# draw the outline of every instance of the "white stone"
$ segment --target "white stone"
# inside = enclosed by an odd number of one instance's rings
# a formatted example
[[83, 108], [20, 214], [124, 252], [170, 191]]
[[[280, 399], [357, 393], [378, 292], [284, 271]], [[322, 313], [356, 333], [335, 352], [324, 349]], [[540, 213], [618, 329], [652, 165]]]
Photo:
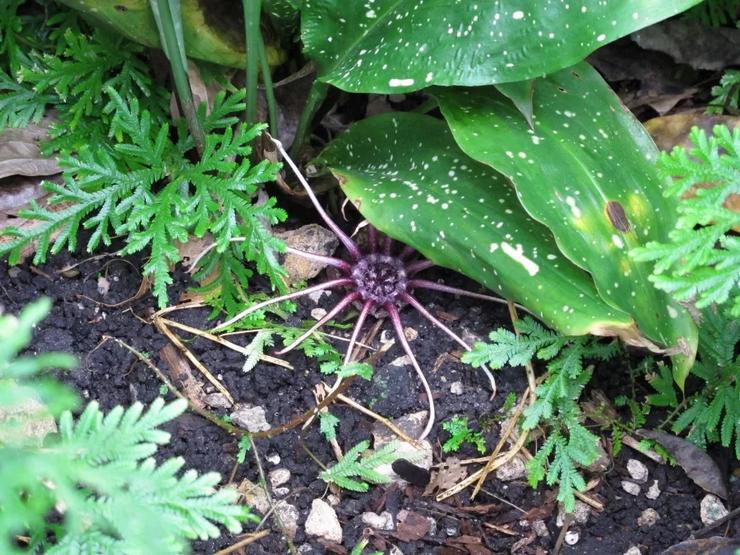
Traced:
[[[580, 524], [584, 524], [588, 522], [591, 512], [590, 506], [580, 500], [576, 500], [573, 513], [573, 517], [574, 521]], [[566, 513], [562, 507], [561, 508], [556, 519], [556, 526], [562, 527], [565, 520]]]
[[267, 454], [266, 459], [267, 461], [274, 465], [278, 465], [281, 461], [281, 458], [278, 453], [272, 453], [268, 455]]
[[217, 392], [206, 395], [205, 400], [207, 404], [211, 407], [216, 408], [230, 408], [232, 404], [224, 394]]
[[623, 555], [642, 555], [641, 550], [636, 546], [632, 546], [626, 551], [625, 551]]
[[402, 356], [398, 357], [389, 363], [392, 367], [403, 367], [412, 365], [411, 359], [407, 354]]
[[629, 474], [631, 478], [635, 481], [639, 483], [646, 483], [648, 476], [648, 468], [640, 461], [636, 459], [629, 459], [626, 466]]
[[270, 509], [270, 503], [265, 490], [262, 486], [257, 485], [246, 479], [244, 479], [239, 486], [238, 490], [244, 497], [245, 503], [263, 515], [266, 515]]
[[280, 520], [287, 533], [291, 539], [295, 537], [298, 528], [299, 510], [293, 505], [283, 502], [278, 503], [275, 507], [275, 512]]
[[333, 542], [338, 543], [342, 543], [343, 532], [335, 511], [329, 504], [320, 499], [313, 499], [311, 509], [305, 523], [306, 534], [313, 536], [320, 537]]
[[653, 500], [657, 499], [661, 495], [661, 491], [658, 485], [658, 480], [654, 480], [652, 485], [648, 489], [646, 493], [646, 498]]
[[270, 471], [268, 475], [268, 479], [273, 488], [280, 486], [286, 483], [290, 480], [291, 474], [289, 470], [284, 468], [281, 468]]
[[320, 308], [315, 308], [310, 311], [310, 316], [316, 320], [319, 320], [325, 316], [326, 316], [327, 312], [325, 309], [318, 307]]
[[708, 494], [701, 500], [700, 507], [700, 516], [702, 523], [706, 526], [708, 526], [728, 515], [729, 511], [718, 497], [712, 494]]
[[252, 406], [238, 405], [236, 410], [230, 414], [233, 423], [238, 426], [246, 429], [252, 433], [269, 430], [270, 426], [266, 420], [266, 416], [265, 409], [260, 406]]
[[580, 534], [578, 532], [574, 531], [568, 531], [565, 535], [565, 543], [569, 545], [574, 545], [578, 542], [580, 538]]
[[454, 394], [455, 395], [462, 395], [463, 393], [463, 385], [462, 381], [456, 381], [451, 384], [450, 385], [450, 393]]
[[287, 487], [279, 487], [273, 489], [273, 494], [277, 497], [284, 497], [288, 495], [290, 493], [290, 489]]
[[531, 525], [533, 530], [538, 537], [549, 537], [550, 533], [544, 520], [534, 520]]
[[639, 485], [627, 480], [622, 480], [621, 483], [622, 489], [629, 494], [635, 496], [639, 495], [641, 489]]
[[497, 469], [496, 472], [496, 478], [501, 481], [511, 481], [523, 478], [526, 474], [526, 469], [524, 461], [520, 457], [515, 456]]
[[385, 511], [379, 514], [371, 512], [366, 512], [361, 515], [362, 522], [372, 529], [389, 531], [394, 529], [393, 517], [390, 512]]
[[404, 329], [404, 335], [407, 340], [407, 341], [411, 342], [417, 339], [418, 337], [418, 331], [411, 327], [407, 327], [405, 328]]
[[657, 511], [651, 508], [646, 508], [640, 515], [637, 520], [637, 525], [640, 527], [650, 527], [656, 524], [660, 517]]
[[318, 304], [320, 300], [323, 295], [327, 295], [331, 294], [328, 291], [324, 290], [319, 290], [311, 293], [307, 295], [314, 303], [314, 304]]

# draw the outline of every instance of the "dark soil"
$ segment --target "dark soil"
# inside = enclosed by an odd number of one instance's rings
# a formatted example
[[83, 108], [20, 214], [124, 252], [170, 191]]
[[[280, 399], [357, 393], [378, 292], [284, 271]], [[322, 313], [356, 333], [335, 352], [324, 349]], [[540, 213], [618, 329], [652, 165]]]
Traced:
[[[363, 533], [362, 512], [387, 510], [395, 515], [403, 509], [434, 518], [437, 530], [418, 541], [403, 542], [391, 532], [375, 532], [370, 545], [388, 553], [394, 545], [404, 554], [550, 553], [560, 532], [553, 492], [543, 487], [533, 491], [524, 480], [502, 483], [490, 475], [479, 498], [470, 502], [468, 490], [439, 504], [415, 487], [373, 487], [366, 495], [342, 491], [336, 510], [344, 527], [344, 548], [324, 545], [305, 535], [303, 524], [313, 499], [324, 496], [327, 485], [317, 477], [321, 468], [307, 455], [300, 442], [327, 466], [335, 460], [332, 451], [314, 423], [301, 438], [296, 430], [256, 442], [267, 471], [281, 466], [292, 472], [286, 501], [296, 506], [301, 515], [294, 543], [304, 553], [348, 553]], [[53, 312], [36, 330], [32, 351], [68, 351], [80, 357], [80, 367], [61, 376], [86, 400], [97, 400], [104, 410], [138, 401], [147, 403], [159, 396], [161, 383], [145, 365], [113, 342], [100, 343], [103, 334], [115, 337], [150, 355], [159, 368], [167, 368], [158, 353], [169, 342], [145, 321], [155, 308], [151, 296], [112, 309], [100, 303], [114, 304], [133, 297], [139, 287], [141, 260], [110, 257], [85, 261], [73, 277], [64, 277], [58, 270], [82, 259], [64, 253], [37, 269], [26, 265], [11, 269], [0, 264], [0, 302], [8, 312], [16, 312], [38, 296], [49, 296], [54, 302]], [[625, 447], [590, 494], [604, 502], [606, 511], [591, 514], [586, 524], [574, 523], [569, 529], [580, 533], [578, 544], [563, 547], [563, 553], [596, 554], [620, 554], [637, 545], [643, 554], [658, 553], [702, 528], [698, 504], [705, 493], [691, 482], [681, 469], [657, 464]], [[497, 411], [510, 391], [521, 393], [527, 385], [521, 368], [507, 368], [497, 374], [498, 395], [491, 401], [485, 375], [449, 358], [434, 372], [430, 371], [441, 354], [456, 351], [457, 345], [410, 310], [404, 310], [405, 325], [418, 330], [418, 338], [411, 343], [437, 397], [437, 424], [430, 438], [438, 461], [443, 459], [440, 446], [447, 436], [438, 424], [455, 414], [467, 415], [472, 423], [492, 423], [485, 433], [489, 448], [496, 444], [500, 431]], [[299, 353], [287, 356], [295, 371], [260, 363], [251, 373], [242, 373], [243, 356], [200, 339], [188, 343], [191, 350], [222, 382], [237, 401], [264, 406], [269, 424], [275, 427], [315, 405], [311, 388], [322, 380], [315, 363]], [[190, 467], [230, 476], [236, 460], [237, 440], [197, 415], [185, 414], [167, 427], [173, 439], [160, 456], [183, 455]], [[376, 366], [373, 382], [355, 381], [346, 394], [390, 418], [425, 409], [424, 400], [412, 368], [388, 365], [403, 353], [396, 344]], [[505, 307], [433, 294], [421, 294], [422, 301], [431, 309], [452, 315], [451, 327], [484, 337], [494, 327], [510, 324]], [[344, 451], [370, 435], [372, 420], [343, 404], [331, 409], [341, 420], [337, 439]], [[636, 497], [629, 495], [621, 487], [627, 459], [638, 458], [650, 468], [649, 482]], [[605, 390], [610, 397], [630, 392], [623, 367], [597, 372], [592, 385]], [[277, 531], [246, 548], [245, 554], [287, 553], [286, 543]], [[176, 312], [173, 317], [195, 327], [208, 328], [206, 309]], [[235, 484], [246, 478], [257, 483], [259, 476], [251, 456], [235, 470]], [[238, 540], [227, 535], [216, 541], [193, 545], [197, 553], [212, 553]], [[431, 273], [430, 277], [475, 290], [477, 286], [447, 272]], [[636, 519], [650, 506], [661, 516], [654, 526], [639, 528]], [[544, 519], [550, 536], [541, 538], [532, 532], [531, 520]], [[648, 485], [657, 479], [662, 494], [654, 501], [644, 497]], [[108, 293], [101, 297], [96, 282], [101, 274], [111, 283]], [[176, 299], [189, 283], [180, 275], [170, 297]], [[740, 503], [738, 480], [733, 480], [730, 506]], [[450, 383], [463, 381], [463, 395], [450, 394]], [[306, 299], [298, 316], [307, 317], [313, 302]], [[459, 458], [478, 456], [472, 448], [464, 447]], [[490, 506], [480, 515], [467, 511], [471, 506]], [[277, 454], [281, 458], [277, 467], [267, 462], [266, 456]], [[485, 524], [509, 529], [513, 535], [504, 534]], [[471, 537], [481, 539], [479, 544], [465, 542]], [[725, 466], [731, 466], [729, 453], [725, 453]], [[327, 307], [327, 296], [319, 302]]]

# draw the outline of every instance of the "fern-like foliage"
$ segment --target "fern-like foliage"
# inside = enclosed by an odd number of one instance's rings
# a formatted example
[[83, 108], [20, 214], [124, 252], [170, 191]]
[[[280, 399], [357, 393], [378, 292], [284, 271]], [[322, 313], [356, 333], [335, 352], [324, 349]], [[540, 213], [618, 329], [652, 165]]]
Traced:
[[736, 113], [740, 110], [740, 70], [727, 70], [722, 76], [718, 85], [712, 87], [711, 92], [713, 98], [708, 107], [706, 112], [711, 114]]
[[[39, 225], [2, 228], [0, 235], [9, 239], [0, 244], [0, 256], [8, 255], [13, 264], [28, 247], [35, 248], [35, 264], [66, 247], [74, 251], [80, 230], [92, 230], [85, 248], [90, 251], [111, 243], [113, 236], [125, 237], [124, 255], [144, 250], [149, 256], [143, 271], [152, 278], [153, 291], [162, 307], [167, 303], [167, 287], [172, 283], [171, 268], [181, 260], [176, 244], [210, 233], [218, 245], [202, 260], [195, 277], [207, 283], [202, 290], [212, 299], [216, 311], [236, 312], [243, 303], [253, 270], [268, 277], [273, 288], [283, 289], [282, 270], [276, 255], [283, 243], [271, 235], [269, 227], [287, 217], [271, 197], [256, 203], [259, 185], [275, 178], [278, 166], [265, 161], [250, 165], [251, 144], [263, 127], [238, 125], [238, 113], [244, 109], [244, 90], [218, 94], [211, 112], [200, 109], [200, 118], [207, 134], [203, 153], [198, 157], [182, 123], [170, 124], [167, 106], [168, 91], [154, 83], [148, 64], [141, 58], [144, 48], [109, 31], [91, 29], [70, 10], [52, 8], [49, 19], [18, 15], [22, 1], [14, 0], [1, 8], [4, 18], [0, 29], [4, 42], [0, 54], [0, 128], [38, 122], [50, 105], [56, 114], [50, 129], [51, 139], [41, 148], [45, 154], [56, 157], [64, 171], [62, 184], [44, 183], [51, 195], [44, 207], [34, 204], [19, 215]], [[247, 238], [239, 243], [230, 241], [237, 236]]]
[[740, 226], [740, 213], [725, 205], [729, 198], [740, 193], [740, 128], [732, 132], [725, 126], [715, 126], [712, 137], [707, 137], [703, 130], [694, 127], [689, 135], [694, 146], [689, 152], [677, 146], [671, 154], [662, 153], [658, 163], [661, 172], [675, 179], [663, 194], [677, 198], [678, 219], [676, 228], [669, 233], [669, 241], [664, 243], [652, 242], [631, 252], [640, 261], [655, 261], [655, 269], [651, 279], [657, 287], [670, 293], [680, 300], [693, 300], [698, 308], [705, 308], [714, 303], [720, 304], [730, 300], [732, 316], [740, 317], [740, 240], [733, 231]]
[[353, 491], [366, 492], [369, 488], [368, 482], [374, 484], [384, 484], [390, 481], [387, 475], [377, 472], [377, 467], [391, 463], [396, 459], [396, 452], [398, 445], [394, 442], [389, 443], [381, 449], [361, 458], [362, 453], [369, 448], [370, 442], [366, 440], [359, 443], [346, 452], [343, 458], [333, 466], [320, 473], [320, 478], [328, 483], [333, 483], [340, 487]]
[[[704, 383], [686, 402], [688, 408], [680, 413], [672, 425], [672, 431], [677, 434], [687, 432], [687, 439], [704, 449], [710, 443], [719, 443], [726, 447], [734, 446], [735, 456], [740, 459], [740, 357], [737, 346], [740, 342], [740, 322], [733, 316], [716, 308], [704, 310], [700, 331], [698, 360], [691, 372]], [[657, 392], [647, 398], [652, 405], [674, 408], [679, 405], [672, 381], [668, 380], [669, 372], [664, 370], [649, 381]]]
[[456, 416], [442, 423], [442, 428], [450, 434], [450, 436], [441, 447], [444, 453], [456, 452], [461, 448], [464, 443], [469, 443], [475, 446], [478, 451], [482, 454], [486, 452], [486, 444], [485, 439], [480, 432], [470, 429], [467, 418]]
[[[250, 143], [262, 129], [240, 125], [234, 132], [230, 127], [207, 135], [205, 148], [200, 160], [192, 163], [181, 149], [189, 147], [188, 142], [177, 144], [170, 139], [171, 127], [166, 123], [155, 125], [149, 111], [141, 109], [135, 96], [128, 101], [111, 88], [106, 91], [111, 103], [110, 135], [120, 137], [110, 152], [104, 149], [82, 149], [78, 156], [66, 156], [59, 159], [64, 171], [64, 184], [45, 183], [45, 188], [51, 192], [50, 205], [65, 205], [60, 211], [34, 205], [20, 216], [41, 222], [29, 230], [10, 227], [0, 232], [14, 239], [0, 245], [0, 256], [9, 252], [11, 264], [16, 262], [23, 248], [32, 243], [36, 245], [35, 263], [43, 263], [48, 252], [56, 253], [66, 246], [72, 251], [76, 246], [76, 237], [81, 227], [93, 230], [85, 248], [91, 252], [101, 244], [109, 245], [113, 234], [126, 234], [127, 243], [124, 254], [148, 249], [150, 256], [144, 267], [145, 273], [152, 276], [154, 293], [163, 307], [167, 301], [167, 286], [172, 283], [170, 267], [181, 260], [175, 242], [186, 242], [191, 235], [201, 237], [208, 231], [216, 237], [217, 247], [205, 264], [210, 268], [218, 263], [220, 254], [233, 255], [233, 248], [237, 248], [242, 262], [255, 262], [259, 271], [268, 274], [274, 284], [279, 285], [282, 272], [275, 253], [281, 244], [271, 236], [265, 226], [285, 219], [285, 212], [274, 207], [274, 199], [260, 205], [253, 203], [259, 184], [274, 179], [278, 166], [265, 161], [252, 166], [247, 157], [251, 151]], [[235, 247], [230, 240], [238, 235], [251, 238]], [[249, 278], [244, 273], [236, 277]]]
[[575, 507], [575, 491], [584, 491], [586, 483], [577, 467], [592, 464], [598, 456], [598, 438], [582, 424], [582, 415], [577, 402], [592, 373], [584, 367], [584, 359], [608, 360], [616, 354], [619, 345], [614, 341], [605, 344], [592, 337], [574, 336], [561, 336], [528, 317], [517, 323], [518, 335], [501, 327], [490, 334], [491, 343], [477, 343], [472, 351], [464, 354], [463, 361], [476, 366], [487, 364], [494, 368], [500, 368], [506, 364], [523, 365], [537, 358], [547, 362], [548, 375], [536, 390], [536, 401], [525, 410], [522, 428], [527, 431], [542, 425], [548, 429], [548, 438], [527, 466], [530, 482], [534, 488], [544, 478], [549, 485], [559, 485], [558, 498], [569, 512]]
[[[241, 522], [250, 515], [246, 509], [237, 505], [238, 492], [230, 489], [214, 489], [220, 479], [216, 473], [199, 474], [191, 469], [182, 474], [183, 458], [172, 458], [158, 465], [152, 457], [159, 446], [169, 442], [169, 435], [158, 427], [181, 414], [187, 406], [183, 400], [167, 404], [159, 398], [146, 410], [139, 402], [127, 409], [119, 407], [104, 415], [95, 402], [90, 403], [76, 421], [69, 411], [60, 412], [73, 404], [74, 396], [55, 381], [39, 377], [36, 373], [51, 367], [69, 367], [74, 361], [69, 355], [51, 353], [17, 359], [17, 352], [29, 342], [32, 327], [49, 311], [50, 302], [42, 301], [28, 307], [18, 318], [3, 316], [0, 320], [0, 406], [4, 411], [26, 407], [26, 412], [12, 412], [21, 423], [60, 414], [57, 437], [48, 438], [43, 448], [19, 431], [18, 422], [6, 417], [0, 424], [0, 550], [4, 553], [31, 553], [64, 554], [72, 553], [127, 554], [153, 553], [172, 554], [188, 552], [189, 540], [217, 537], [220, 533], [218, 523], [233, 532], [241, 532]], [[27, 536], [27, 545], [21, 551], [17, 536]], [[54, 401], [40, 406], [38, 399]]]

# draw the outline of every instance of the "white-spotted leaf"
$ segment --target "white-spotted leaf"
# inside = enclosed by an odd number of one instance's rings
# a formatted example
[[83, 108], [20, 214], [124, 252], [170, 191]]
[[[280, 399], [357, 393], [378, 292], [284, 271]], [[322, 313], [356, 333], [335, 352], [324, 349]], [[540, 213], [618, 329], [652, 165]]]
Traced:
[[632, 315], [642, 333], [654, 343], [684, 355], [675, 367], [677, 380], [681, 384], [693, 361], [697, 343], [696, 327], [687, 311], [649, 281], [651, 267], [630, 257], [629, 251], [650, 241], [664, 241], [675, 224], [675, 207], [663, 197], [664, 182], [654, 164], [658, 151], [648, 134], [623, 105], [602, 78], [585, 62], [535, 81], [533, 129], [512, 102], [493, 87], [433, 89], [442, 111], [459, 145], [466, 154], [504, 174], [514, 185], [521, 202], [529, 214], [551, 230], [561, 251], [574, 263], [591, 274], [601, 297], [613, 307]]
[[431, 85], [463, 85], [474, 86], [525, 80], [544, 75], [576, 63], [601, 46], [644, 27], [672, 16], [697, 4], [699, 0], [369, 0], [305, 0], [302, 10], [302, 38], [307, 55], [315, 61], [321, 80], [351, 92], [391, 93], [418, 90]]
[[634, 335], [634, 323], [628, 315], [607, 305], [598, 295], [590, 277], [560, 254], [551, 233], [525, 213], [506, 179], [486, 166], [467, 157], [458, 147], [444, 122], [427, 116], [408, 113], [391, 113], [360, 121], [323, 151], [316, 163], [330, 169], [339, 180], [348, 198], [371, 223], [383, 232], [413, 247], [435, 263], [458, 271], [485, 285], [499, 295], [523, 304], [549, 325], [565, 334]]

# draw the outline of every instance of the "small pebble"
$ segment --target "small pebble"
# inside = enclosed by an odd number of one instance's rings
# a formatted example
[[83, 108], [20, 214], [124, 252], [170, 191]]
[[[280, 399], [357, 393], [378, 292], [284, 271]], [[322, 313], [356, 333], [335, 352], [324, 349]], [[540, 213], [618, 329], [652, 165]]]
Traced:
[[636, 546], [632, 546], [626, 551], [625, 551], [623, 555], [642, 555], [642, 553], [640, 549]]
[[627, 480], [622, 480], [621, 483], [622, 489], [629, 494], [635, 496], [639, 495], [641, 489], [639, 485]]
[[313, 499], [310, 512], [306, 520], [305, 525], [306, 534], [310, 536], [317, 536], [336, 543], [342, 543], [343, 532], [335, 511], [329, 504], [320, 499]]
[[295, 506], [282, 501], [275, 506], [275, 512], [282, 523], [288, 535], [291, 539], [295, 537], [298, 527], [299, 511]]
[[525, 464], [521, 458], [517, 456], [515, 456], [496, 470], [496, 478], [501, 481], [511, 481], [523, 478], [526, 474], [526, 469]]
[[[573, 513], [573, 517], [574, 521], [580, 524], [584, 524], [588, 522], [589, 517], [591, 513], [591, 508], [585, 503], [579, 500], [576, 500]], [[556, 519], [556, 526], [561, 527], [563, 526], [565, 519], [566, 513], [563, 508], [561, 508]]]
[[379, 514], [371, 512], [366, 512], [361, 515], [361, 519], [364, 524], [376, 530], [380, 530], [389, 531], [394, 529], [393, 517], [389, 512], [385, 511]]
[[417, 339], [418, 337], [418, 331], [411, 327], [407, 327], [405, 328], [404, 329], [404, 335], [407, 340], [407, 341], [411, 342]]
[[580, 537], [579, 533], [575, 531], [568, 531], [565, 535], [565, 543], [569, 545], [574, 545], [579, 542]]
[[626, 466], [629, 474], [631, 478], [637, 482], [642, 483], [646, 483], [648, 476], [648, 469], [645, 464], [640, 461], [636, 459], [629, 459]]
[[323, 295], [329, 295], [330, 293], [328, 291], [324, 290], [318, 290], [308, 294], [309, 299], [310, 299], [315, 303], [313, 304], [318, 304], [320, 300]]
[[214, 393], [208, 394], [205, 398], [206, 403], [211, 407], [216, 408], [229, 408], [232, 404], [224, 394], [216, 392]]
[[273, 488], [276, 487], [281, 486], [286, 483], [290, 480], [291, 474], [289, 470], [284, 468], [280, 468], [270, 471], [268, 477], [269, 481]]
[[327, 312], [325, 309], [321, 308], [315, 308], [310, 311], [310, 316], [316, 320], [319, 320], [325, 316], [326, 316]]
[[411, 359], [407, 354], [402, 356], [398, 357], [389, 363], [392, 367], [403, 367], [412, 365]]
[[290, 489], [287, 487], [279, 487], [273, 489], [273, 492], [276, 497], [283, 497], [287, 496], [290, 492]]
[[544, 520], [534, 520], [531, 525], [533, 530], [538, 537], [549, 537], [550, 533]]
[[650, 527], [656, 524], [660, 517], [657, 511], [651, 508], [646, 508], [640, 515], [637, 520], [637, 525], [640, 527]]
[[708, 526], [728, 515], [729, 511], [718, 497], [712, 494], [708, 494], [701, 500], [700, 507], [700, 516], [702, 523], [706, 526]]
[[269, 430], [270, 426], [266, 420], [266, 413], [264, 408], [260, 406], [237, 406], [237, 410], [231, 413], [231, 418], [233, 423], [238, 426], [246, 429], [252, 433]]
[[646, 498], [653, 500], [657, 499], [661, 495], [661, 491], [658, 485], [658, 480], [654, 480], [652, 485], [648, 489], [646, 493]]
[[267, 454], [266, 459], [267, 461], [274, 465], [278, 465], [281, 461], [281, 458], [278, 453], [272, 453], [268, 455]]
[[450, 385], [450, 393], [456, 395], [462, 395], [463, 393], [463, 385], [462, 381], [456, 381], [451, 384]]

